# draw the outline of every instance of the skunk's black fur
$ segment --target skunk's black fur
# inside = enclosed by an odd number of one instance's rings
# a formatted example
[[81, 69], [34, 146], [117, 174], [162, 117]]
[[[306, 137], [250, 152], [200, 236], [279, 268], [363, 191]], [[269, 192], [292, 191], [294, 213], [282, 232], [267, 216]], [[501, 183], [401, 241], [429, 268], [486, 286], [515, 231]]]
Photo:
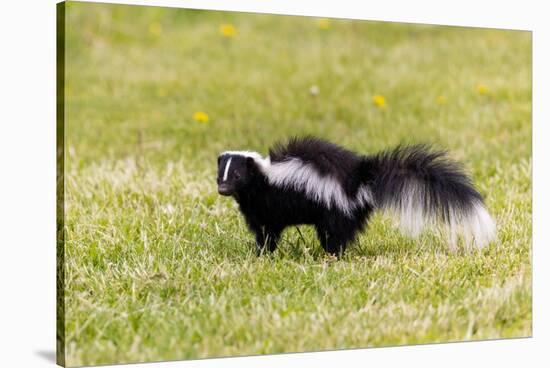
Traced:
[[218, 189], [220, 194], [234, 196], [249, 227], [255, 233], [258, 253], [265, 248], [271, 251], [275, 250], [282, 231], [290, 225], [310, 224], [315, 226], [320, 242], [324, 249], [331, 254], [341, 254], [346, 247], [365, 226], [372, 212], [378, 209], [392, 212], [401, 220], [402, 230], [415, 237], [427, 225], [443, 224], [447, 228], [450, 239], [450, 246], [454, 248], [457, 235], [463, 236], [466, 245], [472, 243], [481, 248], [494, 238], [494, 223], [485, 208], [482, 197], [476, 190], [458, 163], [449, 160], [444, 152], [432, 150], [425, 146], [400, 146], [395, 149], [368, 156], [359, 155], [329, 142], [314, 137], [292, 138], [284, 144], [276, 144], [270, 150], [267, 159], [254, 152], [244, 151], [226, 151], [218, 157]]

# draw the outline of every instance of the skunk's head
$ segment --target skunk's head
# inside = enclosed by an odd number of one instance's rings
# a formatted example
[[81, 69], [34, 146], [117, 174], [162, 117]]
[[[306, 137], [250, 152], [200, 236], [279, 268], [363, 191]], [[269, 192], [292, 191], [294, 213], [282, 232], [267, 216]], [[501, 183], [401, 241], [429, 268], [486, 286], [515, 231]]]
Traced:
[[255, 158], [262, 156], [253, 152], [223, 152], [218, 157], [218, 174], [217, 181], [219, 194], [227, 196], [233, 195], [245, 188], [257, 173]]

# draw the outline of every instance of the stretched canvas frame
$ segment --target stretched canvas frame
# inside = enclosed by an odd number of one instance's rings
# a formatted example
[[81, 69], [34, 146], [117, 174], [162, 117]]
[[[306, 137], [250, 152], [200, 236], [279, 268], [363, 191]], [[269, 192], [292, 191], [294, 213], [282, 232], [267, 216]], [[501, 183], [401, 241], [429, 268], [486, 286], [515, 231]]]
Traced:
[[[68, 2], [58, 4], [57, 91], [57, 356], [58, 364], [66, 366], [372, 347], [531, 336], [531, 33], [525, 32], [252, 14]], [[429, 140], [447, 148], [471, 170], [497, 219], [500, 240], [483, 253], [448, 254], [431, 234], [414, 243], [391, 231], [390, 219], [379, 218], [342, 261], [323, 256], [310, 230], [289, 230], [287, 243], [273, 257], [256, 258], [249, 251], [251, 241], [237, 209], [215, 193], [215, 157], [224, 149], [253, 149], [266, 152], [273, 139], [305, 133], [322, 135], [357, 150], [375, 151], [405, 141]], [[198, 275], [212, 275], [210, 294], [197, 285], [198, 307], [189, 310], [204, 312], [205, 332], [195, 326], [192, 335], [170, 329], [167, 319], [148, 320], [147, 310], [153, 305], [159, 315], [178, 309], [170, 301], [190, 301], [177, 295], [184, 290], [185, 279], [177, 280], [178, 262], [165, 264], [160, 257], [169, 255], [167, 244], [178, 244], [174, 253], [185, 265], [193, 253], [213, 262], [199, 266]], [[111, 75], [97, 61], [106, 60], [127, 42], [149, 58], [152, 51], [157, 61], [131, 64], [143, 69], [142, 82], [114, 61]], [[329, 286], [318, 278], [328, 274], [339, 287], [348, 279], [353, 309], [338, 303], [343, 294], [314, 295], [310, 301], [320, 302], [325, 310], [298, 303], [295, 294]], [[178, 52], [206, 61], [212, 52], [212, 65], [228, 73], [209, 72], [216, 77], [174, 73], [174, 78], [161, 74], [178, 63]], [[218, 288], [229, 278], [242, 281], [233, 295], [243, 299], [243, 314], [235, 313], [236, 305], [227, 299], [229, 325], [225, 325], [220, 310], [209, 309], [208, 297], [227, 297]], [[138, 216], [172, 229], [155, 231], [128, 221], [127, 237], [103, 232], [123, 229], [114, 225], [135, 215], [125, 206], [154, 201]], [[471, 61], [433, 60], [434, 56], [458, 55], [445, 45], [460, 46], [460, 33], [471, 38]], [[174, 51], [175, 41], [196, 40], [192, 24], [198, 29], [208, 22], [212, 30], [198, 34], [212, 42], [203, 47], [191, 46], [184, 51]], [[106, 274], [109, 270], [127, 274], [128, 289], [116, 289], [108, 299], [96, 294], [103, 276], [117, 288], [120, 274]], [[316, 64], [294, 43], [310, 36], [315, 42]], [[113, 210], [109, 218], [81, 216], [96, 203]], [[151, 269], [130, 269], [133, 260], [158, 256]], [[366, 51], [377, 63], [358, 58], [357, 46], [365, 29]], [[327, 330], [327, 343], [312, 343], [316, 340], [315, 323]], [[140, 287], [154, 297], [167, 295], [159, 304], [140, 299]], [[399, 292], [390, 292], [388, 275], [403, 279]], [[302, 327], [285, 338], [288, 346], [274, 338], [293, 325]], [[158, 347], [176, 342], [191, 347], [183, 353]], [[108, 98], [118, 101], [131, 101], [125, 108], [108, 110]], [[439, 79], [430, 68], [444, 63], [451, 69]], [[154, 339], [141, 329], [144, 323], [160, 326]], [[180, 231], [173, 221], [188, 220], [186, 236], [176, 239]], [[299, 281], [281, 287], [277, 280], [290, 273]], [[154, 99], [154, 110], [139, 117], [139, 107]], [[391, 310], [410, 324], [391, 325]], [[262, 47], [280, 52], [279, 57], [268, 58], [259, 51]], [[472, 307], [488, 303], [499, 307], [480, 313]], [[409, 336], [413, 324], [423, 326], [424, 335]], [[354, 323], [340, 325], [334, 318], [339, 312]], [[115, 188], [111, 200], [100, 200], [108, 188]], [[178, 75], [194, 81], [185, 87], [178, 83]], [[69, 18], [87, 8], [93, 16]], [[248, 97], [250, 90], [258, 102], [251, 103], [237, 97]], [[420, 314], [420, 307], [433, 308], [433, 315]], [[385, 333], [382, 319], [398, 333]], [[259, 273], [241, 278], [249, 266]], [[284, 89], [273, 71], [288, 81]], [[254, 311], [266, 319], [264, 324], [256, 322]], [[420, 304], [422, 297], [433, 298], [433, 304]], [[216, 340], [229, 335], [228, 347]], [[263, 341], [259, 331], [272, 327]], [[120, 243], [119, 257], [109, 252]], [[187, 27], [181, 38], [177, 32], [183, 23]], [[165, 238], [155, 245], [153, 233]], [[457, 92], [451, 82], [467, 87]], [[441, 313], [457, 320], [437, 319]], [[259, 282], [271, 275], [273, 284]], [[186, 73], [196, 66], [183, 63]], [[398, 71], [410, 66], [411, 75]], [[257, 42], [271, 37], [273, 44]], [[341, 45], [333, 55], [330, 46]], [[175, 190], [184, 190], [183, 200]], [[123, 324], [131, 326], [123, 335]], [[126, 147], [123, 138], [133, 141]], [[361, 62], [365, 73], [359, 74]]]

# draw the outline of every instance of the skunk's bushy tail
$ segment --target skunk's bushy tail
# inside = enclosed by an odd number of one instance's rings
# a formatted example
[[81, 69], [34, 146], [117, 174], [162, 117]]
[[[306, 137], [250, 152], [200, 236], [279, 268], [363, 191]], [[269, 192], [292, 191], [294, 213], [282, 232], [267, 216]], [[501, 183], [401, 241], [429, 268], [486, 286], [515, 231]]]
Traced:
[[372, 191], [375, 207], [393, 213], [399, 220], [401, 229], [406, 235], [417, 236], [426, 227], [444, 228], [449, 237], [449, 246], [454, 249], [460, 236], [467, 248], [472, 244], [480, 249], [494, 239], [496, 231], [495, 224], [484, 204], [483, 199], [459, 164], [449, 159], [445, 152], [432, 150], [423, 144], [415, 146], [400, 146], [395, 149], [364, 157], [362, 172]]

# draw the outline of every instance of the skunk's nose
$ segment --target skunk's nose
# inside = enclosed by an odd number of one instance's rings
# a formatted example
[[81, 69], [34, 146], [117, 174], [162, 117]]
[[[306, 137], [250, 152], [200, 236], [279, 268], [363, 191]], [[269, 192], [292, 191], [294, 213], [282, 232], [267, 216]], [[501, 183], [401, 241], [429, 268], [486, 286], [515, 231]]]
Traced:
[[229, 186], [225, 184], [222, 184], [218, 185], [218, 191], [220, 195], [224, 195], [227, 196], [231, 194], [231, 190]]

